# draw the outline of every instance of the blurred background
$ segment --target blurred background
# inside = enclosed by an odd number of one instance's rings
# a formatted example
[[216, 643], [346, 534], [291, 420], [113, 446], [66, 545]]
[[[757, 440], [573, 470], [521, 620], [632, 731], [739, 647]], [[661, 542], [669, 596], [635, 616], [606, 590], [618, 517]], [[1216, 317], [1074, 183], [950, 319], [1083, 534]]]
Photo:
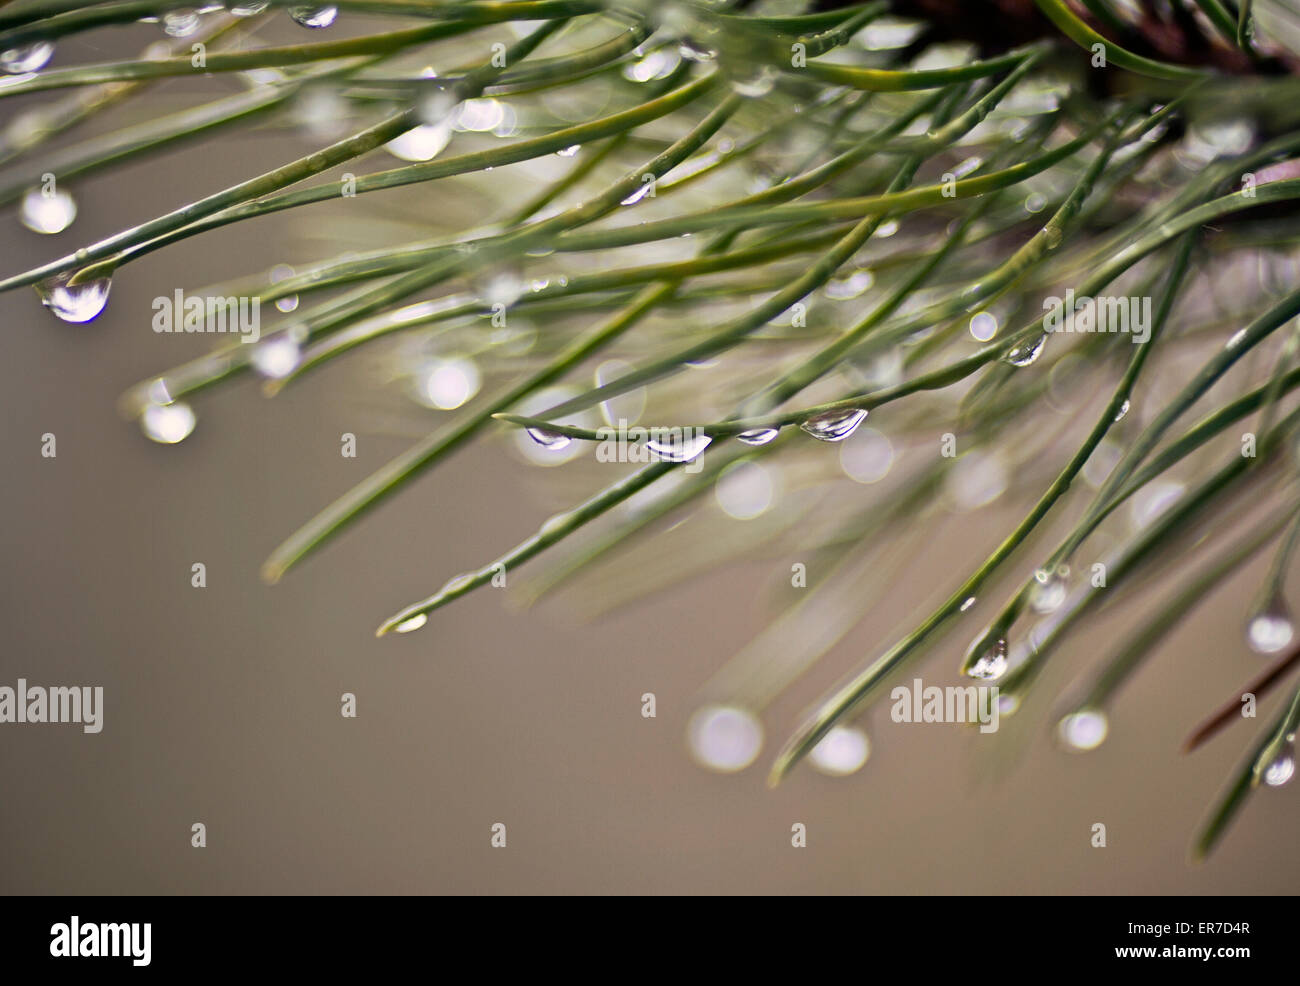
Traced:
[[[92, 736], [70, 725], [6, 725], [0, 733], [0, 837], [8, 848], [0, 890], [31, 894], [516, 893], [1290, 894], [1300, 876], [1300, 786], [1256, 795], [1208, 864], [1187, 863], [1190, 837], [1280, 697], [1191, 756], [1178, 751], [1189, 730], [1264, 666], [1245, 646], [1241, 626], [1268, 559], [1264, 555], [1187, 618], [1118, 700], [1108, 742], [1089, 755], [1069, 755], [1052, 740], [1056, 695], [1118, 640], [1134, 615], [1121, 608], [1072, 637], [1023, 709], [993, 737], [963, 727], [893, 724], [884, 704], [863, 720], [872, 748], [861, 770], [836, 778], [803, 766], [775, 791], [764, 786], [767, 765], [806, 707], [929, 612], [1022, 514], [1009, 498], [933, 521], [923, 554], [883, 551], [863, 622], [761, 713], [765, 743], [752, 766], [730, 775], [706, 771], [693, 760], [684, 737], [715, 672], [791, 601], [790, 555], [698, 572], [686, 564], [665, 590], [593, 616], [581, 592], [522, 608], [514, 591], [485, 588], [433, 615], [420, 633], [374, 639], [379, 620], [530, 535], [545, 518], [598, 488], [609, 473], [586, 456], [546, 470], [529, 461], [506, 429], [458, 453], [271, 587], [256, 574], [267, 553], [320, 508], [450, 417], [414, 401], [386, 354], [338, 360], [270, 400], [250, 378], [196, 398], [197, 429], [178, 446], [152, 444], [114, 409], [124, 389], [209, 348], [212, 338], [152, 332], [152, 298], [383, 243], [415, 222], [449, 229], [482, 221], [475, 198], [416, 187], [254, 220], [182, 242], [133, 264], [116, 277], [107, 311], [88, 325], [56, 321], [29, 288], [3, 296], [3, 554], [1, 684], [103, 685], [104, 731]], [[13, 273], [294, 158], [314, 146], [306, 135], [269, 127], [213, 138], [74, 183], [78, 220], [57, 237], [33, 234], [6, 211], [0, 270]], [[673, 544], [746, 537], [745, 521], [715, 509], [683, 518], [673, 540], [642, 547], [671, 573]], [[95, 61], [137, 50], [158, 36], [158, 25], [133, 25], [62, 45], [55, 65]], [[986, 612], [964, 623], [915, 669], [927, 684], [956, 683], [956, 662]], [[162, 81], [152, 106], [186, 105], [203, 82]], [[868, 503], [877, 488], [844, 478], [838, 494]], [[357, 458], [339, 456], [343, 432], [357, 435]], [[495, 822], [507, 824], [508, 849], [490, 847]], [[807, 849], [790, 847], [793, 823], [807, 825]], [[57, 459], [39, 455], [44, 432], [57, 435]], [[340, 716], [340, 695], [356, 694], [357, 718]], [[207, 588], [190, 587], [194, 562], [207, 566]], [[194, 822], [207, 826], [207, 848], [190, 847]], [[1090, 845], [1093, 823], [1106, 824], [1106, 848]], [[655, 693], [657, 717], [642, 718], [643, 693]], [[687, 387], [709, 388], [708, 366]]]

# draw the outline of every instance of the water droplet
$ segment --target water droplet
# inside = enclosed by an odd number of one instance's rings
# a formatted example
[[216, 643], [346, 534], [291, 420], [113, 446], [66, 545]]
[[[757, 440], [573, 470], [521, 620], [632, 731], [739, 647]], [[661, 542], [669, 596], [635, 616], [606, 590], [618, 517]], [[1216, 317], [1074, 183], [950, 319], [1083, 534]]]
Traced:
[[852, 299], [860, 296], [872, 287], [875, 279], [872, 271], [868, 269], [862, 269], [853, 272], [844, 277], [832, 280], [825, 285], [824, 292], [826, 297], [839, 301]]
[[571, 443], [571, 439], [565, 435], [545, 429], [530, 427], [525, 429], [529, 437], [538, 444], [549, 451], [559, 451], [568, 447]]
[[763, 65], [750, 75], [733, 78], [731, 84], [733, 89], [737, 94], [747, 98], [759, 98], [766, 95], [772, 91], [775, 85], [776, 73], [770, 66]]
[[454, 127], [455, 121], [454, 116], [457, 110], [459, 102], [455, 92], [442, 87], [435, 87], [431, 92], [421, 98], [418, 104], [418, 111], [420, 118], [426, 125], [437, 126], [447, 123]]
[[636, 191], [621, 201], [622, 205], [627, 206], [634, 205], [648, 195], [654, 187], [653, 181], [645, 181]]
[[106, 305], [112, 281], [107, 277], [95, 278], [76, 285], [69, 284], [70, 275], [63, 274], [35, 286], [42, 302], [55, 315], [65, 322], [82, 323], [92, 320], [102, 312]]
[[736, 436], [738, 441], [753, 446], [761, 446], [772, 442], [779, 434], [779, 428], [759, 428], [740, 433]]
[[856, 727], [834, 726], [809, 753], [809, 760], [812, 766], [820, 772], [830, 776], [847, 776], [859, 770], [866, 762], [870, 753], [870, 742], [865, 732]]
[[972, 596], [963, 601], [960, 607], [960, 611], [964, 612], [970, 609], [976, 602], [976, 597]]
[[967, 671], [969, 676], [981, 680], [992, 680], [1000, 677], [1005, 673], [1008, 664], [1007, 653], [1007, 641], [1003, 638], [996, 638]]
[[1131, 404], [1129, 400], [1125, 399], [1117, 411], [1113, 421], [1118, 422], [1122, 420], [1127, 414], [1130, 409]]
[[684, 38], [679, 41], [678, 50], [683, 59], [699, 62], [709, 62], [715, 60], [718, 54], [717, 50], [704, 44], [688, 38]]
[[525, 293], [527, 286], [524, 278], [518, 270], [511, 267], [492, 269], [480, 279], [476, 279], [476, 291], [483, 300], [490, 305], [498, 305], [511, 306]]
[[[278, 265], [269, 272], [269, 282], [275, 284], [293, 277], [295, 273], [292, 267], [285, 265]], [[299, 302], [297, 294], [282, 296], [275, 301], [275, 305], [278, 310], [285, 313], [292, 312], [298, 307]]]
[[[646, 406], [646, 388], [641, 386], [616, 395], [601, 402], [598, 409], [607, 424], [625, 426], [639, 420]], [[627, 374], [636, 371], [632, 364], [616, 359], [611, 359], [603, 362], [597, 367], [594, 376], [594, 381], [597, 387], [603, 387], [611, 384]]]
[[247, 17], [254, 16], [263, 12], [269, 7], [269, 0], [265, 0], [265, 2], [260, 2], [237, 4], [232, 5], [229, 9], [229, 13], [236, 17]]
[[9, 74], [23, 74], [37, 72], [48, 63], [54, 53], [54, 46], [51, 42], [40, 41], [30, 44], [0, 51], [0, 69]]
[[1288, 750], [1279, 754], [1263, 771], [1262, 777], [1267, 786], [1278, 787], [1290, 781], [1294, 775], [1296, 766], [1293, 754]]
[[290, 18], [301, 26], [314, 29], [330, 27], [335, 21], [338, 13], [338, 7], [330, 5], [316, 6], [290, 6], [289, 11]]
[[576, 156], [582, 145], [576, 144], [555, 152], [559, 157], [570, 158]]
[[1272, 654], [1284, 649], [1291, 641], [1294, 635], [1294, 626], [1288, 606], [1282, 596], [1276, 596], [1265, 606], [1250, 618], [1247, 629], [1247, 640], [1251, 649], [1260, 654]]
[[1003, 357], [1004, 361], [1010, 365], [1019, 368], [1027, 367], [1036, 361], [1043, 352], [1047, 339], [1047, 335], [1043, 334], [1030, 342], [1014, 348]]
[[847, 410], [832, 411], [817, 415], [801, 423], [799, 428], [821, 441], [838, 442], [848, 438], [866, 418], [868, 412], [863, 409], [845, 409]]
[[501, 102], [492, 97], [466, 99], [461, 105], [456, 115], [455, 126], [457, 130], [473, 132], [485, 132], [494, 130], [505, 122], [505, 108]]
[[988, 312], [978, 312], [970, 319], [969, 328], [970, 333], [977, 341], [984, 342], [990, 341], [996, 335], [998, 328], [998, 322], [995, 316]]
[[712, 438], [705, 434], [693, 434], [689, 428], [684, 434], [682, 429], [670, 429], [646, 440], [645, 447], [656, 454], [661, 460], [679, 463], [690, 462], [699, 456], [712, 442]]
[[427, 623], [428, 617], [426, 613], [419, 613], [397, 624], [393, 629], [396, 633], [408, 633], [419, 629]]
[[180, 38], [187, 37], [196, 32], [200, 25], [200, 17], [197, 11], [192, 8], [181, 8], [166, 12], [163, 17], [163, 30], [169, 37]]
[[900, 224], [898, 220], [890, 219], [880, 224], [873, 235], [877, 238], [886, 238], [894, 236], [900, 228]]
[[1049, 614], [1057, 610], [1066, 599], [1068, 588], [1065, 578], [1059, 573], [1040, 570], [1034, 574], [1034, 583], [1029, 594], [1029, 602], [1034, 611], [1040, 614]]
[[193, 432], [196, 422], [195, 413], [189, 405], [183, 402], [173, 402], [164, 404], [151, 403], [145, 407], [140, 418], [141, 431], [153, 441], [164, 444], [175, 444], [181, 442]]
[[26, 228], [41, 234], [57, 234], [67, 228], [75, 218], [77, 210], [75, 202], [70, 194], [62, 190], [57, 190], [48, 195], [40, 188], [28, 191], [21, 202], [20, 211], [20, 220]]
[[699, 764], [712, 770], [729, 773], [739, 771], [750, 765], [758, 755], [763, 743], [763, 728], [758, 719], [749, 711], [738, 707], [710, 705], [696, 711], [688, 724], [687, 735], [689, 749]]
[[630, 81], [642, 83], [666, 78], [677, 68], [681, 61], [681, 54], [672, 47], [663, 47], [651, 52], [635, 62], [627, 64], [622, 71], [624, 77]]
[[1108, 731], [1108, 720], [1104, 713], [1097, 710], [1085, 709], [1063, 717], [1058, 724], [1058, 737], [1067, 748], [1076, 751], [1088, 751], [1097, 748], [1106, 738]]
[[765, 466], [756, 462], [741, 461], [728, 466], [715, 483], [715, 497], [721, 509], [730, 517], [740, 520], [749, 520], [761, 515], [773, 504], [775, 491], [772, 472]]
[[880, 481], [890, 472], [894, 459], [894, 450], [888, 438], [873, 428], [860, 428], [852, 438], [840, 447], [840, 464], [845, 474], [856, 482], [869, 485]]
[[293, 373], [301, 363], [302, 351], [299, 342], [290, 334], [280, 334], [255, 345], [249, 361], [259, 374], [270, 379], [282, 379]]
[[445, 120], [437, 124], [422, 124], [398, 136], [384, 145], [385, 150], [402, 161], [421, 162], [432, 160], [447, 146], [452, 137], [452, 127], [449, 121]]
[[1031, 193], [1025, 198], [1024, 207], [1026, 211], [1032, 214], [1040, 212], [1046, 207], [1047, 203], [1046, 197], [1039, 193]]
[[443, 410], [450, 410], [460, 407], [474, 396], [480, 388], [481, 378], [476, 363], [466, 358], [450, 358], [435, 364], [425, 377], [417, 398], [427, 406]]

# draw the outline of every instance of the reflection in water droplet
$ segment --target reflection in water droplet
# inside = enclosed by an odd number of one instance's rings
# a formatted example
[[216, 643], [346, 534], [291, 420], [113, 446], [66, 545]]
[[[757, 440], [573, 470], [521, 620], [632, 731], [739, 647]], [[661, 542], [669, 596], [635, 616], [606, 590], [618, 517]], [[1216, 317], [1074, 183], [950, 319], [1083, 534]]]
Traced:
[[812, 417], [800, 424], [801, 429], [821, 441], [838, 442], [848, 438], [866, 418], [868, 412], [863, 409], [849, 409], [829, 412]]
[[293, 373], [301, 363], [302, 351], [298, 342], [287, 333], [273, 337], [255, 345], [250, 360], [253, 367], [260, 375], [272, 379], [282, 379]]
[[1294, 627], [1289, 608], [1282, 596], [1276, 596], [1265, 606], [1253, 615], [1249, 621], [1247, 629], [1248, 644], [1256, 653], [1265, 654], [1275, 653], [1285, 648], [1291, 641], [1294, 635]]
[[1043, 334], [1028, 343], [1014, 348], [1003, 358], [1005, 362], [1012, 366], [1019, 368], [1027, 367], [1035, 362], [1043, 352], [1047, 339], [1047, 335]]
[[150, 404], [145, 407], [140, 418], [141, 431], [153, 441], [164, 444], [175, 444], [180, 442], [191, 434], [196, 424], [196, 417], [191, 407], [182, 401], [164, 404]]
[[779, 435], [779, 428], [760, 428], [740, 433], [736, 436], [738, 441], [748, 445], [757, 446], [767, 445]]
[[772, 474], [768, 468], [760, 463], [743, 461], [730, 465], [720, 476], [715, 485], [715, 497], [722, 510], [731, 517], [740, 520], [754, 519], [764, 513], [773, 503], [775, 492]]
[[330, 5], [317, 6], [311, 5], [289, 7], [289, 15], [299, 25], [309, 28], [325, 28], [331, 26], [337, 18], [338, 7]]
[[59, 190], [48, 195], [41, 189], [32, 189], [25, 194], [20, 207], [20, 220], [26, 228], [41, 234], [57, 234], [67, 228], [75, 218], [77, 210], [72, 196], [65, 191]]
[[988, 648], [974, 663], [968, 672], [969, 676], [981, 680], [992, 680], [998, 678], [1005, 673], [1008, 664], [1007, 655], [1007, 643], [1006, 639], [998, 638]]
[[447, 146], [452, 136], [452, 128], [449, 121], [436, 124], [425, 124], [418, 126], [395, 138], [384, 145], [385, 150], [399, 159], [414, 162], [430, 161]]
[[977, 341], [986, 342], [990, 340], [996, 335], [998, 328], [998, 320], [989, 312], [978, 312], [970, 319], [969, 328], [970, 333]]
[[1284, 785], [1291, 780], [1295, 772], [1295, 761], [1291, 752], [1287, 751], [1278, 755], [1263, 771], [1263, 780], [1268, 786], [1277, 787]]
[[859, 770], [867, 761], [870, 751], [869, 739], [864, 731], [856, 727], [834, 726], [809, 753], [809, 760], [812, 766], [820, 772], [830, 776], [847, 776]]
[[710, 705], [696, 711], [687, 727], [688, 746], [693, 756], [701, 766], [720, 772], [736, 772], [750, 765], [758, 755], [763, 743], [763, 729], [758, 719], [747, 710], [738, 707]]
[[7, 49], [0, 53], [0, 70], [9, 74], [24, 74], [38, 71], [48, 63], [54, 53], [54, 45], [43, 40], [29, 44]]
[[65, 322], [82, 323], [92, 320], [102, 312], [106, 305], [111, 285], [110, 278], [96, 278], [77, 285], [69, 285], [70, 276], [65, 274], [36, 285], [37, 292], [42, 302], [55, 315]]
[[691, 461], [699, 456], [712, 442], [712, 438], [705, 434], [687, 434], [678, 429], [672, 429], [646, 440], [645, 447], [656, 454], [661, 460], [680, 463]]
[[1097, 710], [1085, 709], [1063, 717], [1058, 724], [1058, 737], [1067, 748], [1077, 751], [1086, 751], [1096, 749], [1105, 739], [1108, 732], [1108, 720], [1104, 713]]
[[404, 620], [392, 628], [396, 633], [408, 633], [419, 629], [427, 623], [428, 618], [427, 614], [421, 613]]
[[530, 427], [524, 430], [532, 440], [549, 451], [559, 451], [568, 447], [572, 441], [568, 436], [546, 429]]

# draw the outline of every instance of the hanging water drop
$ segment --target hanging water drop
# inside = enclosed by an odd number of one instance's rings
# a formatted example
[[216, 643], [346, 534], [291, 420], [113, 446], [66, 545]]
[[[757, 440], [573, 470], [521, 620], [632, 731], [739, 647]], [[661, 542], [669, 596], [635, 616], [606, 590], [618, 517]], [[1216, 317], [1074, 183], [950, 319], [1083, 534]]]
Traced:
[[527, 427], [526, 432], [532, 440], [548, 451], [559, 451], [568, 447], [571, 443], [571, 438], [565, 435], [547, 429]]
[[384, 145], [386, 151], [401, 160], [416, 162], [430, 161], [446, 148], [452, 137], [452, 126], [449, 119], [445, 119], [438, 124], [422, 124], [398, 136]]
[[1067, 748], [1076, 751], [1088, 751], [1097, 748], [1106, 738], [1108, 731], [1108, 720], [1104, 713], [1098, 710], [1084, 709], [1063, 717], [1058, 724], [1058, 737]]
[[734, 77], [731, 82], [732, 88], [738, 95], [747, 98], [758, 98], [769, 94], [775, 87], [776, 73], [770, 66], [762, 65], [750, 75]]
[[575, 144], [555, 152], [559, 157], [570, 158], [576, 156], [582, 146], [578, 144]]
[[163, 444], [175, 444], [181, 442], [193, 432], [196, 422], [196, 417], [191, 407], [183, 402], [169, 402], [164, 404], [150, 403], [141, 413], [140, 426], [143, 433], [153, 441]]
[[989, 646], [971, 666], [968, 672], [968, 676], [981, 680], [991, 680], [1001, 677], [1005, 672], [1008, 665], [1007, 652], [1007, 641], [1003, 638], [997, 638]]
[[1034, 584], [1031, 589], [1029, 599], [1031, 607], [1037, 613], [1046, 615], [1056, 611], [1065, 600], [1067, 593], [1067, 583], [1060, 573], [1040, 570], [1034, 574]]
[[66, 229], [73, 222], [77, 211], [75, 202], [71, 195], [60, 189], [47, 195], [43, 189], [37, 188], [29, 191], [25, 194], [20, 207], [20, 220], [27, 229], [43, 234], [56, 234]]
[[693, 756], [700, 765], [719, 772], [730, 773], [742, 770], [753, 762], [761, 749], [763, 741], [763, 729], [758, 719], [748, 710], [733, 706], [709, 705], [696, 711], [687, 727], [688, 746]]
[[740, 433], [736, 436], [738, 441], [748, 445], [761, 446], [771, 443], [779, 434], [779, 428], [759, 428]]
[[289, 14], [292, 20], [301, 26], [309, 28], [326, 28], [333, 24], [338, 14], [338, 7], [330, 5], [322, 6], [297, 6], [289, 8]]
[[283, 333], [255, 345], [250, 360], [253, 367], [260, 375], [269, 379], [283, 379], [293, 373], [301, 363], [302, 351], [298, 340], [289, 333]]
[[427, 614], [420, 613], [397, 624], [393, 629], [396, 633], [408, 633], [419, 629], [425, 625], [428, 619]]
[[819, 440], [829, 442], [839, 442], [849, 437], [867, 416], [868, 412], [863, 409], [847, 409], [823, 413], [810, 418], [800, 424], [801, 429]]
[[1294, 626], [1290, 611], [1284, 599], [1279, 595], [1275, 595], [1269, 602], [1252, 615], [1247, 625], [1247, 640], [1251, 649], [1260, 654], [1271, 654], [1282, 650], [1290, 643], [1294, 635]]
[[645, 447], [656, 454], [661, 460], [678, 463], [690, 462], [699, 456], [712, 442], [712, 438], [705, 434], [691, 434], [689, 428], [684, 435], [680, 429], [671, 429], [645, 441]]
[[1131, 406], [1130, 401], [1126, 398], [1117, 411], [1113, 421], [1118, 422], [1122, 420], [1127, 414]]
[[54, 53], [54, 46], [51, 42], [40, 41], [30, 44], [0, 51], [0, 69], [9, 74], [23, 74], [37, 72], [48, 63]]
[[70, 284], [70, 275], [62, 274], [35, 286], [42, 302], [57, 317], [66, 322], [83, 323], [92, 320], [102, 312], [106, 305], [112, 281], [107, 277], [96, 278], [74, 285]]
[[1042, 334], [1034, 340], [1021, 346], [1015, 347], [1003, 358], [1005, 363], [1018, 368], [1027, 367], [1036, 361], [1043, 352], [1047, 339], [1047, 334]]
[[855, 727], [835, 726], [826, 735], [809, 753], [809, 760], [812, 766], [820, 772], [829, 776], [847, 776], [859, 770], [866, 762], [870, 753], [870, 742], [865, 732]]
[[200, 25], [200, 17], [197, 11], [192, 8], [181, 8], [166, 12], [163, 17], [163, 30], [169, 36], [175, 38], [185, 38], [196, 32]]
[[1262, 778], [1267, 786], [1276, 787], [1284, 785], [1291, 780], [1294, 775], [1296, 765], [1292, 750], [1288, 747], [1274, 758], [1263, 771]]

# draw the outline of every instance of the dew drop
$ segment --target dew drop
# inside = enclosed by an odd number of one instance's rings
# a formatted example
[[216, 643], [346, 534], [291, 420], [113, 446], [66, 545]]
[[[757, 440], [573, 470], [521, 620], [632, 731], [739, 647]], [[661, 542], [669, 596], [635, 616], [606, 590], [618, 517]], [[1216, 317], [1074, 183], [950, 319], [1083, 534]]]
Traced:
[[1126, 399], [1121, 405], [1117, 411], [1113, 421], [1118, 423], [1126, 416], [1130, 409], [1131, 405], [1130, 401]]
[[70, 276], [63, 274], [35, 286], [42, 302], [57, 317], [66, 322], [83, 323], [92, 320], [102, 312], [106, 305], [111, 285], [111, 279], [107, 277], [97, 278], [75, 285], [69, 284]]
[[678, 463], [690, 462], [698, 457], [712, 442], [712, 438], [705, 434], [681, 434], [681, 429], [673, 429], [657, 437], [652, 437], [646, 440], [645, 447], [656, 454], [661, 460]]
[[691, 39], [681, 39], [677, 50], [682, 58], [690, 61], [703, 62], [713, 61], [717, 56], [717, 50]]
[[445, 120], [440, 123], [419, 125], [388, 142], [383, 146], [389, 153], [401, 160], [416, 162], [430, 161], [446, 148], [452, 137], [452, 128], [449, 121]]
[[1030, 605], [1036, 613], [1045, 615], [1056, 611], [1065, 600], [1068, 588], [1066, 581], [1059, 573], [1040, 570], [1034, 574], [1034, 584], [1031, 589], [1029, 597]]
[[746, 98], [758, 98], [769, 94], [775, 86], [776, 74], [770, 66], [762, 65], [753, 74], [743, 77], [734, 77], [731, 84], [733, 90], [739, 95]]
[[1087, 751], [1095, 749], [1105, 740], [1108, 732], [1108, 720], [1104, 713], [1097, 710], [1085, 709], [1063, 717], [1058, 724], [1058, 737], [1067, 748], [1076, 751]]
[[758, 446], [769, 444], [779, 435], [779, 428], [760, 428], [743, 432], [737, 435], [737, 440], [747, 445]]
[[860, 269], [844, 277], [832, 280], [823, 289], [826, 297], [839, 301], [852, 299], [860, 296], [873, 286], [875, 279], [873, 272], [868, 269]]
[[150, 403], [143, 411], [140, 418], [140, 426], [143, 433], [153, 441], [163, 444], [175, 444], [181, 442], [193, 432], [196, 422], [195, 413], [189, 405], [183, 402], [172, 402], [164, 404]]
[[1019, 368], [1026, 367], [1034, 363], [1040, 356], [1044, 350], [1048, 335], [1042, 334], [1034, 340], [1011, 350], [1003, 359], [1007, 364]]
[[338, 12], [338, 7], [330, 5], [313, 6], [298, 6], [289, 8], [289, 14], [292, 20], [301, 26], [309, 28], [325, 28], [330, 26], [335, 22]]
[[37, 72], [49, 62], [54, 52], [54, 46], [51, 42], [39, 41], [31, 44], [16, 47], [0, 52], [0, 69], [9, 74], [23, 74]]
[[969, 328], [970, 333], [977, 341], [984, 342], [990, 341], [996, 335], [998, 328], [998, 322], [995, 316], [987, 312], [978, 312], [970, 319]]
[[696, 710], [687, 727], [688, 746], [692, 755], [700, 765], [715, 771], [729, 773], [739, 771], [750, 765], [758, 755], [763, 743], [763, 728], [758, 719], [748, 710], [733, 706], [712, 705]]
[[259, 2], [238, 4], [232, 5], [229, 9], [229, 13], [236, 17], [249, 17], [254, 16], [263, 12], [269, 7], [269, 0], [265, 0], [265, 2]]
[[1290, 781], [1294, 775], [1296, 766], [1294, 757], [1289, 750], [1281, 753], [1264, 769], [1262, 777], [1265, 783], [1272, 787], [1279, 787]]
[[530, 427], [525, 429], [529, 437], [543, 448], [549, 451], [559, 451], [568, 447], [571, 443], [571, 438], [565, 435], [545, 429]]
[[32, 189], [25, 194], [20, 207], [20, 220], [27, 229], [43, 234], [57, 234], [67, 228], [75, 218], [77, 211], [75, 201], [67, 191], [59, 190], [47, 195], [43, 189]]
[[581, 145], [575, 144], [556, 152], [557, 156], [568, 158], [576, 156], [580, 150]]
[[419, 613], [399, 623], [393, 627], [394, 632], [401, 633], [408, 633], [419, 629], [427, 623], [428, 617], [426, 613]]
[[829, 442], [839, 442], [849, 437], [866, 418], [868, 412], [863, 409], [846, 409], [817, 415], [801, 423], [799, 427], [804, 431], [819, 440]]
[[971, 667], [968, 673], [970, 677], [981, 680], [992, 680], [1000, 677], [1005, 673], [1008, 664], [1007, 655], [1007, 640], [1000, 638], [993, 642]]
[[1290, 612], [1284, 600], [1279, 595], [1251, 617], [1247, 627], [1247, 641], [1252, 650], [1261, 654], [1271, 654], [1282, 650], [1290, 643], [1294, 635], [1294, 627]]
[[829, 776], [847, 776], [859, 770], [866, 762], [870, 753], [870, 742], [865, 732], [856, 727], [834, 726], [826, 735], [809, 753], [809, 760], [812, 766], [820, 772]]
[[196, 32], [200, 25], [200, 17], [197, 11], [192, 8], [181, 8], [169, 11], [163, 16], [163, 30], [169, 37], [178, 38], [185, 38]]
[[271, 379], [282, 379], [293, 373], [301, 363], [302, 351], [299, 342], [288, 334], [282, 334], [255, 345], [250, 360], [254, 369], [262, 376]]

